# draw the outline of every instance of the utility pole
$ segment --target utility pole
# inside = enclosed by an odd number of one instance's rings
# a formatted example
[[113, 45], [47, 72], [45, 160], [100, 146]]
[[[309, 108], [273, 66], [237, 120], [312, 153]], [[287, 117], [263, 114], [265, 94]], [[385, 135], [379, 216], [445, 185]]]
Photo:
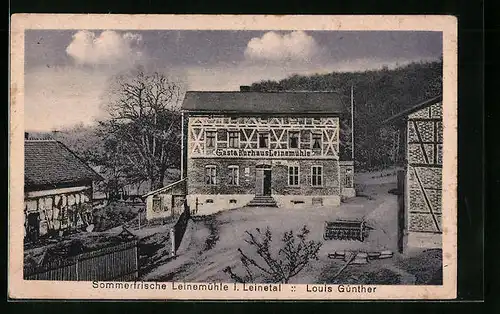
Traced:
[[181, 142], [180, 167], [181, 174], [180, 178], [181, 180], [184, 179], [184, 112], [182, 112], [181, 115]]
[[170, 253], [171, 257], [175, 257], [176, 256], [175, 241], [175, 233], [174, 228], [170, 228], [170, 232], [171, 246]]
[[139, 210], [138, 217], [138, 228], [140, 231], [141, 227], [141, 213]]
[[352, 145], [351, 152], [351, 157], [354, 162], [354, 108], [353, 89], [353, 85], [351, 85], [351, 147]]

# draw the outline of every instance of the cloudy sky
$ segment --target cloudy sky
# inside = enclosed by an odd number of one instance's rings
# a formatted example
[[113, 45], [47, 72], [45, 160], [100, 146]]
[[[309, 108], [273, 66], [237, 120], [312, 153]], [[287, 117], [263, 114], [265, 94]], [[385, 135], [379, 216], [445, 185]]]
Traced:
[[158, 70], [183, 82], [186, 90], [238, 90], [240, 85], [247, 85], [265, 79], [282, 79], [294, 74], [310, 74], [337, 71], [359, 71], [379, 68], [385, 65], [393, 67], [414, 61], [437, 60], [442, 54], [441, 32], [388, 32], [308, 31], [281, 32], [269, 31], [157, 31], [29, 30], [25, 35], [25, 128], [29, 130], [52, 130], [80, 123], [89, 124], [103, 116], [101, 109], [102, 96], [111, 77], [115, 74], [140, 65], [147, 69]]

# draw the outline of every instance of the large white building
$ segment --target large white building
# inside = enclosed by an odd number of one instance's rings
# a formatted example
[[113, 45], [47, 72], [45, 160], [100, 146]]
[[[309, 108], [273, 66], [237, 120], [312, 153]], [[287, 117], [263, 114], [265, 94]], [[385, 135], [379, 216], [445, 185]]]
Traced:
[[158, 217], [179, 211], [184, 199], [195, 214], [207, 214], [226, 209], [247, 206], [276, 206], [280, 207], [339, 206], [342, 197], [351, 197], [355, 195], [353, 183], [354, 168], [353, 160], [340, 160], [340, 123], [342, 115], [349, 113], [339, 94], [334, 92], [266, 92], [238, 91], [234, 92], [188, 91], [182, 104], [184, 132], [183, 137], [183, 180], [168, 187], [149, 193], [148, 217]]

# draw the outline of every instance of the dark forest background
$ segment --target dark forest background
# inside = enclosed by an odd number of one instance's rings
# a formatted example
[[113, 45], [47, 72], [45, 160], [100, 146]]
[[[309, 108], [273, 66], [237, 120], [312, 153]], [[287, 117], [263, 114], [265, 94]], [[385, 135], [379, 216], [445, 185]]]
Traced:
[[[340, 159], [351, 160], [351, 87], [353, 88], [355, 161], [356, 171], [365, 171], [376, 170], [394, 166], [398, 161], [398, 138], [394, 128], [381, 126], [382, 121], [412, 106], [442, 93], [442, 59], [434, 62], [413, 63], [393, 69], [386, 68], [361, 72], [337, 72], [307, 76], [297, 75], [278, 81], [269, 80], [253, 83], [249, 89], [256, 91], [284, 91], [288, 90], [335, 91], [343, 96], [346, 114], [341, 118], [341, 138]], [[163, 178], [158, 180], [156, 172], [152, 174], [137, 169], [137, 162], [126, 159], [131, 150], [115, 132], [111, 137], [108, 128], [102, 128], [108, 121], [100, 121], [94, 126], [77, 125], [71, 128], [56, 130], [49, 133], [30, 133], [31, 137], [51, 137], [62, 142], [76, 153], [79, 157], [92, 166], [108, 180], [101, 185], [107, 196], [122, 194], [124, 187], [132, 185], [140, 186], [144, 182], [146, 190], [154, 187], [146, 183], [154, 179], [157, 186], [176, 180], [179, 174], [180, 136], [171, 136], [166, 143], [166, 136], [155, 115], [155, 124], [153, 130], [138, 130], [140, 136], [147, 132], [153, 141], [160, 139], [167, 145], [168, 154], [161, 154], [169, 160], [162, 160], [162, 165], [168, 165], [169, 170], [162, 174]], [[159, 114], [166, 116], [165, 129], [180, 131], [180, 115], [177, 110], [160, 108]], [[125, 134], [130, 134], [130, 126], [137, 122], [133, 121], [121, 127], [127, 127]], [[172, 122], [176, 127], [172, 129]], [[164, 83], [166, 87], [172, 86]]]
[[251, 89], [257, 91], [273, 91], [296, 90], [321, 91], [336, 91], [343, 96], [346, 114], [341, 121], [340, 146], [340, 159], [351, 160], [351, 119], [350, 115], [351, 105], [351, 86], [353, 90], [354, 124], [354, 138], [355, 164], [358, 171], [366, 171], [386, 168], [396, 163], [399, 150], [396, 130], [389, 126], [382, 127], [381, 122], [390, 117], [421, 102], [442, 94], [442, 59], [438, 61], [414, 63], [394, 69], [389, 69], [385, 67], [380, 70], [375, 70], [360, 72], [346, 72], [307, 76], [295, 75], [280, 81], [264, 81], [252, 84]]

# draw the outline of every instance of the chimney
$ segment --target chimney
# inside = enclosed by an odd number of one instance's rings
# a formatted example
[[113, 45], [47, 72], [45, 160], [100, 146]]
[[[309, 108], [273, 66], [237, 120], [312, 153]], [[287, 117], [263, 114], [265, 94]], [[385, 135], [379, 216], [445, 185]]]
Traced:
[[25, 140], [28, 140], [29, 138], [29, 133], [27, 132], [25, 132], [24, 135]]
[[240, 92], [249, 92], [251, 91], [251, 87], [249, 86], [240, 86]]

